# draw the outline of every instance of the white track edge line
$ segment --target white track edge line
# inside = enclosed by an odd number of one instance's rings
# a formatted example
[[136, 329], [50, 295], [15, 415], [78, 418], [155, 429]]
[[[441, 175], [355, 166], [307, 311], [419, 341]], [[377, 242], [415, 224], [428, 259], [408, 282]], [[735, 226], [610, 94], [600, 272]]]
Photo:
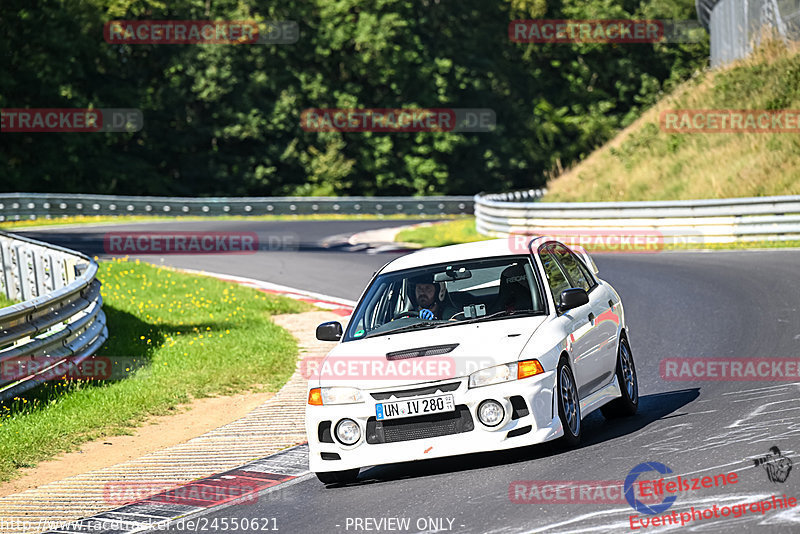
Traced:
[[357, 303], [351, 300], [341, 298], [282, 285], [251, 278], [219, 273], [209, 271], [172, 267], [178, 270], [193, 274], [204, 275], [220, 279], [253, 284], [264, 289], [296, 294], [319, 300], [344, 305], [342, 306], [354, 307]]

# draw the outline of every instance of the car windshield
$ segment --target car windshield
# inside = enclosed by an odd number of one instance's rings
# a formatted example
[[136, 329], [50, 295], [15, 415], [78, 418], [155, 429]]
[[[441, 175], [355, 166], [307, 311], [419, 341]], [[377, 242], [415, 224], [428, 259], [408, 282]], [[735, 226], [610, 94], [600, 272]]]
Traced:
[[347, 341], [385, 334], [526, 315], [545, 313], [540, 286], [528, 258], [524, 256], [469, 260], [381, 274], [373, 282], [356, 309], [343, 340]]

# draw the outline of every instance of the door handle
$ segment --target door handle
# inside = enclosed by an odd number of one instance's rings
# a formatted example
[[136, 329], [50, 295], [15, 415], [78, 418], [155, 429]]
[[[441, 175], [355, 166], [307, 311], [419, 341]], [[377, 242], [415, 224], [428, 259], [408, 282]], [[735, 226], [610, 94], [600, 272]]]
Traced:
[[594, 314], [590, 312], [588, 316], [589, 321], [590, 321], [593, 325], [595, 320], [595, 316]]

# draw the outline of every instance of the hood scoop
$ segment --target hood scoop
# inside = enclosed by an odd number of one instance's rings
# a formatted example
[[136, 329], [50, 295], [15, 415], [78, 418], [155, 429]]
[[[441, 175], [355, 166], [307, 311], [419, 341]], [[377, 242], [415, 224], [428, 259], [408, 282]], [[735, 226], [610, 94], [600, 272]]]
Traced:
[[391, 361], [396, 360], [400, 360], [412, 358], [441, 355], [449, 353], [460, 345], [458, 344], [449, 344], [447, 345], [442, 345], [423, 347], [398, 351], [390, 352], [386, 354], [386, 358]]

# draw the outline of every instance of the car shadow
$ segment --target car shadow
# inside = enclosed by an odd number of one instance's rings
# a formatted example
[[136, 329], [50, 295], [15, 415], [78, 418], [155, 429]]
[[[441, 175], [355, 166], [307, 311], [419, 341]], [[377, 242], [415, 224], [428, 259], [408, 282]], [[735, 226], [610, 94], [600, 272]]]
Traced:
[[[347, 486], [377, 484], [399, 480], [481, 469], [530, 461], [572, 453], [578, 450], [634, 433], [659, 420], [685, 415], [677, 412], [683, 407], [699, 397], [699, 387], [642, 396], [638, 412], [635, 416], [608, 420], [604, 418], [598, 409], [583, 420], [582, 440], [580, 446], [570, 449], [562, 449], [555, 442], [551, 442], [495, 452], [486, 452], [435, 459], [381, 465], [362, 470], [357, 481]], [[328, 485], [329, 489], [340, 485]]]

